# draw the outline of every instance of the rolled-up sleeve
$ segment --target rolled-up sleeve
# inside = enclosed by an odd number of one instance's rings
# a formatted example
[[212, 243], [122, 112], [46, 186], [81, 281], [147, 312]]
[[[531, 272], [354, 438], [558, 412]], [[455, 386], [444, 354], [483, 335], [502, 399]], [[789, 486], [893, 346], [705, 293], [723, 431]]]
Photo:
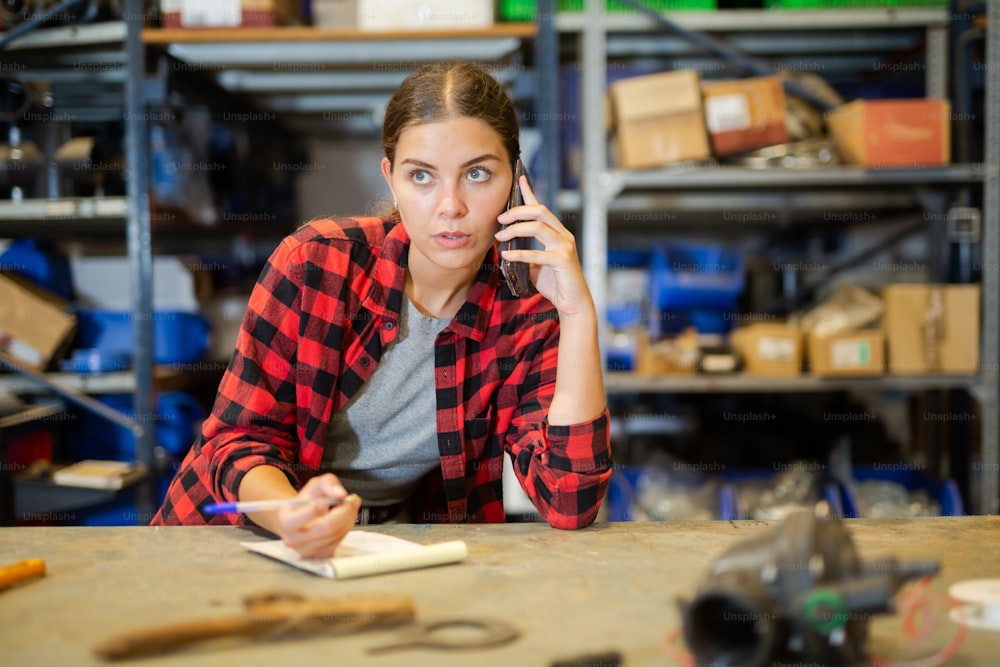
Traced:
[[243, 476], [252, 468], [262, 465], [272, 466], [283, 471], [294, 485], [298, 482], [294, 464], [297, 459], [299, 446], [296, 434], [296, 386], [294, 372], [299, 336], [300, 306], [300, 264], [283, 243], [275, 250], [253, 290], [238, 338], [234, 356], [222, 380], [213, 410], [203, 429], [203, 455], [207, 457], [213, 495], [224, 500], [235, 500]]
[[611, 472], [609, 414], [607, 409], [589, 421], [568, 425], [550, 425], [546, 416], [555, 388], [558, 347], [558, 327], [554, 326], [529, 352], [530, 368], [523, 380], [520, 399], [507, 434], [507, 447], [514, 463], [513, 468], [522, 487], [546, 522], [559, 529], [578, 529], [589, 525], [594, 521], [606, 492]]

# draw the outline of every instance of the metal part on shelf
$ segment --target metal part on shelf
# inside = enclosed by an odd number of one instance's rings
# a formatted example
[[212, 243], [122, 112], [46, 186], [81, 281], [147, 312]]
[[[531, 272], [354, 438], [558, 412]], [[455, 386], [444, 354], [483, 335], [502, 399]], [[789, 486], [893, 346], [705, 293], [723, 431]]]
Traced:
[[840, 164], [839, 156], [831, 139], [821, 138], [814, 138], [767, 147], [731, 159], [733, 163], [750, 168], [768, 170], [770, 174], [776, 169], [813, 169], [834, 167]]

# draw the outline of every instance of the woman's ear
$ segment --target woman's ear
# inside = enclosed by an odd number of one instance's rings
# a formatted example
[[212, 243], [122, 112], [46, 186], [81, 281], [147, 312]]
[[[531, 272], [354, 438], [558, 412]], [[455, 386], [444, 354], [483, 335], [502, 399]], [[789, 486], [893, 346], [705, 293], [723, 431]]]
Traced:
[[392, 197], [395, 202], [396, 198], [392, 188], [392, 165], [388, 158], [384, 157], [381, 162], [381, 172], [392, 194]]

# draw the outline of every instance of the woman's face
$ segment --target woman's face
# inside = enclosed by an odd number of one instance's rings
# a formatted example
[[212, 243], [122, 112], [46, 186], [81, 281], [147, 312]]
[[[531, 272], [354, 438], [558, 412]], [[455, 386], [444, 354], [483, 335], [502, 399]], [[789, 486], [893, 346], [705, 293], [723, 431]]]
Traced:
[[497, 217], [505, 208], [513, 179], [509, 157], [497, 133], [482, 120], [465, 116], [406, 127], [401, 133], [397, 143], [394, 166], [383, 158], [382, 170], [395, 199], [403, 223], [411, 240], [409, 260], [411, 267], [421, 264], [427, 268], [456, 269], [478, 269], [499, 227]]

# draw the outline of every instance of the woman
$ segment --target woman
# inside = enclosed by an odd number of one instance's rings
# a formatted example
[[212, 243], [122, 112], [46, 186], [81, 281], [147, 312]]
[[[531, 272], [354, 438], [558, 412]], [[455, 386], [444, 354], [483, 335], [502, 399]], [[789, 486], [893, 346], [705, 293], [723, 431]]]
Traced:
[[[485, 72], [469, 64], [428, 65], [407, 78], [389, 102], [384, 120], [382, 172], [396, 202], [391, 217], [312, 221], [282, 241], [259, 276], [212, 413], [176, 475], [153, 524], [259, 524], [305, 556], [327, 557], [356, 522], [503, 522], [501, 476], [503, 451], [511, 455], [517, 477], [546, 522], [566, 530], [590, 525], [596, 515], [610, 475], [608, 419], [597, 338], [597, 318], [570, 233], [533, 195], [526, 180], [513, 184], [513, 167], [520, 154], [516, 113], [502, 86]], [[496, 244], [514, 237], [534, 237], [544, 250], [505, 250], [505, 260], [530, 263], [535, 292], [517, 298], [502, 281]], [[248, 515], [206, 515], [206, 503], [295, 498], [316, 499], [315, 503]], [[520, 187], [525, 205], [505, 211], [511, 187]], [[344, 500], [331, 510], [325, 498]]]

